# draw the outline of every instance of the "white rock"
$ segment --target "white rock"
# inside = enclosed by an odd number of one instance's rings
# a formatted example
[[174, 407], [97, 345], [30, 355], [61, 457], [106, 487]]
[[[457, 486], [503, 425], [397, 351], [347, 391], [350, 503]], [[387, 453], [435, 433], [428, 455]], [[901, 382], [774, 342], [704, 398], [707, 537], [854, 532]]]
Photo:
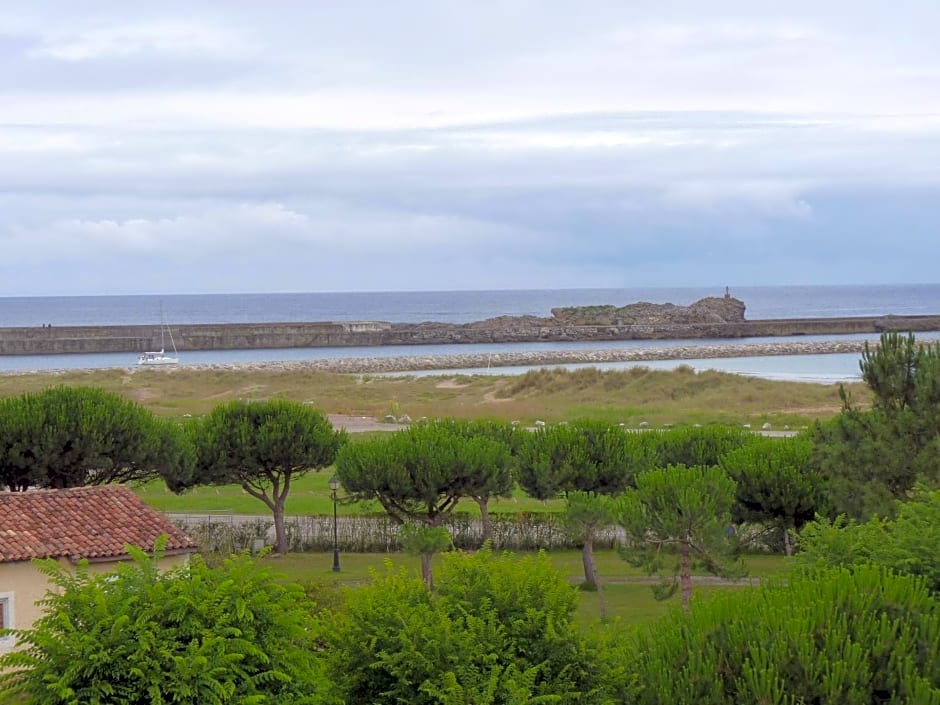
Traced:
[[772, 424], [768, 422], [766, 422], [761, 426], [762, 430], [766, 431], [772, 429]]
[[543, 427], [547, 424], [542, 420], [535, 420], [534, 422], [534, 426], [539, 427]]

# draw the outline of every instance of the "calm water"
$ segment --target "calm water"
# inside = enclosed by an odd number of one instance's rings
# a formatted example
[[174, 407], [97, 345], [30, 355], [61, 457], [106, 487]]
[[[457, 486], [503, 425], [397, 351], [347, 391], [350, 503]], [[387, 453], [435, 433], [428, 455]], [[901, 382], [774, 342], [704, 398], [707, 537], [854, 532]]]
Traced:
[[[551, 307], [602, 304], [624, 305], [642, 300], [658, 303], [687, 304], [705, 296], [722, 296], [724, 289], [685, 288], [677, 289], [608, 289], [430, 292], [184, 295], [162, 296], [0, 297], [0, 326], [150, 324], [158, 322], [161, 305], [170, 324], [226, 322], [262, 322], [356, 320], [468, 322], [501, 315], [550, 315]], [[730, 293], [747, 303], [747, 318], [828, 317], [895, 314], [900, 315], [940, 313], [940, 285], [902, 285], [896, 286], [784, 287], [733, 288]], [[377, 357], [521, 351], [654, 347], [830, 339], [834, 336], [801, 336], [793, 338], [756, 338], [737, 340], [638, 341], [319, 348], [183, 352], [180, 360], [185, 364], [203, 364], [300, 360], [345, 357]], [[596, 367], [623, 368], [638, 365], [667, 368], [686, 363], [697, 369], [716, 369], [771, 378], [829, 382], [858, 379], [858, 354], [735, 358], [633, 363], [604, 363]], [[35, 356], [0, 356], [0, 371], [124, 367], [135, 364], [135, 353]], [[488, 372], [500, 374], [522, 373], [526, 368], [493, 368]], [[876, 336], [841, 336], [845, 338], [872, 338]]]
[[[462, 323], [503, 315], [528, 315], [549, 316], [552, 307], [609, 304], [620, 306], [640, 301], [686, 305], [705, 296], [723, 296], [723, 287], [709, 288], [606, 289], [426, 292], [363, 292], [341, 293], [179, 295], [158, 296], [8, 297], [0, 297], [0, 327], [52, 325], [121, 325], [158, 323], [161, 304], [169, 324], [371, 320], [398, 322], [436, 321]], [[918, 285], [811, 287], [733, 287], [730, 294], [746, 302], [748, 318], [830, 317], [897, 314], [906, 315], [940, 313], [940, 284]]]

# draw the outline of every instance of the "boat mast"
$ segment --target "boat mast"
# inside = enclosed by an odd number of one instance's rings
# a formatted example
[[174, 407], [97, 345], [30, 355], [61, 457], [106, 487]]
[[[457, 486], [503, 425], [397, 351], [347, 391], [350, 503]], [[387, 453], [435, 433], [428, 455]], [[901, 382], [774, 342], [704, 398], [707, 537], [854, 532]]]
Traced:
[[164, 332], [165, 334], [166, 325], [164, 316], [162, 300], [160, 302], [161, 332], [161, 353], [163, 353], [165, 349]]

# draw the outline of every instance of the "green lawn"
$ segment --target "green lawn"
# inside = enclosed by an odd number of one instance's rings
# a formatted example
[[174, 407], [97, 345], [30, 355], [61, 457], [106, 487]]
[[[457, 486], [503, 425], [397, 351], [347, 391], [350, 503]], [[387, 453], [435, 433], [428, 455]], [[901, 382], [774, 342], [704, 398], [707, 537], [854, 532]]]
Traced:
[[[270, 510], [260, 501], [250, 496], [238, 485], [196, 487], [178, 496], [168, 490], [161, 479], [133, 487], [138, 495], [147, 503], [160, 511], [176, 513], [197, 513], [209, 511], [229, 511], [235, 514], [258, 515], [270, 516]], [[287, 515], [332, 515], [333, 507], [328, 483], [333, 471], [328, 469], [320, 472], [311, 472], [294, 479], [291, 484], [291, 490], [287, 500], [286, 511]], [[559, 511], [563, 505], [562, 501], [544, 502], [530, 498], [518, 489], [512, 498], [491, 500], [492, 513], [505, 513]], [[384, 513], [378, 502], [344, 502], [340, 491], [340, 502], [338, 510], [341, 515], [354, 515]], [[460, 511], [479, 516], [477, 504], [471, 501], [463, 501], [459, 507]]]
[[[308, 584], [322, 584], [326, 586], [354, 587], [370, 580], [370, 571], [384, 571], [386, 563], [397, 569], [403, 567], [417, 577], [420, 573], [420, 563], [418, 557], [405, 554], [341, 554], [341, 572], [332, 573], [332, 552], [301, 554], [297, 553], [284, 556], [270, 555], [263, 560], [292, 580]], [[633, 625], [645, 623], [679, 606], [678, 595], [664, 602], [655, 599], [650, 585], [628, 581], [645, 577], [644, 573], [622, 560], [614, 550], [596, 552], [598, 568], [604, 588], [609, 617]], [[786, 569], [786, 560], [783, 556], [751, 555], [743, 559], [750, 576], [765, 579], [783, 573]], [[547, 554], [557, 569], [574, 585], [582, 581], [581, 554], [577, 551], [558, 551]], [[579, 593], [577, 620], [582, 626], [589, 629], [598, 625], [600, 617], [598, 593], [583, 591]], [[693, 599], [705, 599], [719, 591], [752, 589], [746, 585], [727, 586], [695, 585]]]

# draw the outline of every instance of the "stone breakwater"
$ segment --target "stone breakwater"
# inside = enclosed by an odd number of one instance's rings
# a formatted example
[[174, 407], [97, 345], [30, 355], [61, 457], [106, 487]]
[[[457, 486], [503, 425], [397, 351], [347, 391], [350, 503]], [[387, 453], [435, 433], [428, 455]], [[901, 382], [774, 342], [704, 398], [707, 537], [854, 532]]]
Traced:
[[[171, 325], [176, 348], [181, 352], [196, 350], [216, 350], [409, 345], [444, 344], [651, 340], [662, 339], [732, 339], [810, 335], [878, 334], [883, 331], [940, 331], [940, 315], [796, 319], [772, 319], [749, 321], [692, 323], [616, 323], [611, 325], [551, 323], [529, 317], [458, 325], [441, 323], [409, 324], [381, 322], [337, 322]], [[88, 354], [93, 353], [135, 353], [160, 349], [162, 336], [159, 326], [92, 326], [88, 327], [38, 327], [0, 328], [0, 355]]]
[[604, 363], [762, 356], [855, 353], [860, 353], [864, 348], [865, 340], [719, 345], [696, 345], [654, 348], [541, 351], [506, 352], [487, 354], [478, 353], [423, 356], [338, 358], [274, 362], [235, 363], [183, 366], [176, 368], [132, 368], [144, 373], [163, 372], [173, 373], [176, 369], [196, 368], [202, 369], [277, 370], [309, 370], [357, 374], [509, 367], [521, 366]]

